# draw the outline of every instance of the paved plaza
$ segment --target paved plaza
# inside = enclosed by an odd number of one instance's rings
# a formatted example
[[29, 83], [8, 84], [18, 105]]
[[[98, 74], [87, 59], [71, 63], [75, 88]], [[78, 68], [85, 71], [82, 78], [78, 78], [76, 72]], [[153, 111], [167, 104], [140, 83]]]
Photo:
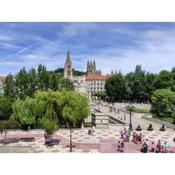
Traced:
[[[70, 152], [69, 146], [70, 142], [70, 131], [67, 129], [60, 129], [54, 133], [53, 138], [58, 141], [58, 144], [53, 146], [46, 146], [45, 143], [44, 130], [37, 130], [23, 131], [19, 130], [13, 131], [7, 131], [7, 140], [18, 140], [5, 145], [1, 142], [0, 143], [0, 153], [60, 153], [66, 153]], [[129, 115], [130, 114], [126, 113], [126, 120], [125, 120], [127, 124], [125, 126], [119, 125], [109, 125], [109, 128], [103, 129], [105, 128], [96, 128], [93, 135], [88, 135], [88, 128], [74, 129], [72, 134], [73, 148], [73, 152], [78, 153], [119, 153], [117, 150], [117, 144], [120, 139], [121, 141], [120, 135], [120, 131], [124, 129], [124, 127], [128, 128], [129, 119]], [[175, 144], [174, 140], [175, 136], [175, 132], [173, 129], [167, 128], [166, 131], [159, 131], [161, 125], [152, 122], [154, 130], [152, 131], [148, 131], [146, 130], [148, 126], [151, 123], [141, 118], [143, 114], [132, 113], [132, 118], [133, 128], [135, 129], [138, 124], [142, 127], [143, 131], [141, 131], [144, 138], [149, 140], [149, 142], [154, 141], [156, 144], [158, 140], [164, 141], [168, 141], [169, 147], [169, 152], [175, 152]], [[124, 152], [127, 153], [136, 153], [140, 152], [141, 144], [136, 144], [131, 141], [125, 143]], [[124, 112], [120, 110], [120, 113], [113, 113], [109, 112], [109, 107], [104, 106], [100, 106], [100, 108], [98, 107], [103, 114], [114, 116], [112, 117], [123, 119], [122, 116], [124, 116]], [[119, 109], [123, 108], [123, 104], [114, 104]], [[0, 135], [0, 141], [4, 139], [4, 133]], [[29, 141], [26, 141], [25, 138], [34, 138]], [[138, 134], [141, 132], [137, 132]]]
[[[69, 152], [69, 140], [70, 134], [69, 130], [63, 129], [59, 129], [52, 137], [59, 140], [59, 143], [60, 144], [48, 147], [43, 143], [45, 143], [44, 136], [44, 131], [40, 130], [22, 131], [9, 131], [7, 135], [7, 139], [11, 138], [30, 137], [34, 137], [36, 141], [27, 142], [19, 141], [21, 142], [7, 144], [7, 145], [0, 144], [0, 152], [8, 152], [12, 153], [14, 152], [21, 153], [19, 152], [28, 153], [64, 153]], [[96, 129], [96, 130], [93, 136], [87, 134], [87, 129], [77, 129], [73, 131], [73, 138], [72, 136], [73, 144], [73, 152], [78, 153], [98, 153], [96, 152], [105, 153], [117, 153], [117, 143], [119, 139], [120, 141], [120, 136], [119, 131], [124, 127], [115, 127], [117, 128], [103, 129]], [[148, 138], [150, 142], [151, 141], [155, 141], [159, 140], [163, 141], [167, 140], [170, 146], [170, 152], [175, 152], [175, 142], [173, 142], [175, 135], [175, 131], [167, 131], [163, 132], [159, 131], [143, 131], [144, 139]], [[136, 153], [140, 152], [141, 145], [133, 143], [134, 142], [130, 142], [125, 144], [124, 152], [129, 153]], [[4, 139], [4, 134], [0, 135], [0, 139]]]
[[[128, 112], [123, 113], [125, 112], [124, 111], [120, 109], [122, 109], [129, 105], [130, 104], [119, 103], [115, 103], [116, 110], [116, 112], [109, 112], [109, 107], [104, 105], [94, 106], [93, 108], [100, 110], [103, 113], [107, 115], [113, 116], [113, 117], [121, 120], [124, 121], [129, 125], [129, 123], [130, 117]], [[147, 130], [149, 124], [153, 124], [152, 125], [154, 129], [155, 130], [159, 130], [161, 126], [160, 124], [154, 123], [150, 121], [148, 121], [144, 119], [142, 119], [142, 116], [146, 115], [143, 113], [136, 113], [132, 112], [132, 125], [134, 130], [139, 124], [143, 130]], [[146, 104], [132, 104], [135, 106], [140, 108], [149, 109], [150, 107], [150, 105]], [[170, 128], [166, 128], [168, 131], [172, 131], [172, 129]], [[147, 113], [148, 117], [152, 117], [152, 116], [148, 114]], [[117, 111], [118, 111], [119, 108], [119, 114]], [[95, 104], [93, 103], [92, 103], [93, 105]], [[125, 121], [124, 119], [125, 117]]]

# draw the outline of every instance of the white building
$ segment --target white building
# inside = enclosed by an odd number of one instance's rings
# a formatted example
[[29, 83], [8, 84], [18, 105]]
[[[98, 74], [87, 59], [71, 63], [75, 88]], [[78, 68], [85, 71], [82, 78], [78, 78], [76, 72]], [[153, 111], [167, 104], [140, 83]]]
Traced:
[[87, 61], [87, 75], [79, 76], [73, 76], [73, 68], [71, 59], [70, 55], [70, 51], [68, 50], [65, 63], [64, 70], [64, 77], [70, 79], [73, 83], [76, 91], [80, 92], [81, 93], [86, 93], [90, 97], [92, 93], [100, 92], [104, 92], [105, 91], [105, 87], [106, 79], [110, 77], [109, 75], [101, 75], [101, 70], [97, 70], [95, 61]]
[[93, 93], [99, 92], [103, 92], [105, 91], [105, 87], [106, 79], [110, 77], [109, 75], [88, 75], [90, 76], [86, 76], [86, 90], [89, 95], [91, 95]]
[[3, 93], [3, 82], [5, 79], [5, 77], [0, 76], [0, 93]]
[[86, 93], [86, 76], [84, 75], [82, 76], [73, 76], [73, 83], [76, 91], [80, 92], [81, 93]]

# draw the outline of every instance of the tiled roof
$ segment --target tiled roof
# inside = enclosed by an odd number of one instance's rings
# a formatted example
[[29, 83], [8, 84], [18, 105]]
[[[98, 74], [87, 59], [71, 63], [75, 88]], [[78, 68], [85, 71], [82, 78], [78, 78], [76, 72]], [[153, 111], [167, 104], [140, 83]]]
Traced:
[[87, 77], [86, 75], [86, 80], [105, 80], [111, 76], [109, 75], [88, 75]]
[[5, 77], [4, 76], [0, 76], [0, 82], [4, 81], [5, 79]]

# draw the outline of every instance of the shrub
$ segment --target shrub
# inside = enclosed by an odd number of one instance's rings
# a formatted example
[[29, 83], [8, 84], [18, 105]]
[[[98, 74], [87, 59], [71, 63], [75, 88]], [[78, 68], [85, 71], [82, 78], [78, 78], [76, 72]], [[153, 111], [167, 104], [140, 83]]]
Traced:
[[56, 121], [54, 120], [50, 120], [46, 118], [42, 120], [41, 123], [43, 130], [44, 128], [46, 133], [51, 135], [52, 134], [58, 129], [58, 126]]
[[160, 131], [165, 131], [166, 129], [165, 130], [165, 125], [163, 124], [160, 129]]
[[131, 112], [140, 113], [149, 113], [150, 112], [149, 109], [145, 109], [133, 107], [131, 110], [133, 111]]
[[136, 129], [138, 131], [142, 131], [142, 129], [140, 125], [138, 125]]
[[84, 125], [84, 127], [91, 127], [92, 125], [92, 123], [90, 122], [85, 122]]
[[17, 121], [16, 122], [14, 118], [10, 118], [6, 120], [0, 120], [0, 130], [9, 129], [21, 129], [21, 128], [18, 122]]
[[150, 123], [147, 129], [149, 131], [153, 131], [153, 128], [151, 123]]

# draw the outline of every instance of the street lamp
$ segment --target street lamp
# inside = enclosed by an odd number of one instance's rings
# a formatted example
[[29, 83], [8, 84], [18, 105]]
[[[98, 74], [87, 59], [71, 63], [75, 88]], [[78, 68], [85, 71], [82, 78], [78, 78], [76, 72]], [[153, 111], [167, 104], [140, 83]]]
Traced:
[[124, 121], [126, 121], [126, 104], [124, 100]]
[[70, 140], [69, 144], [70, 152], [72, 152], [72, 146], [73, 148], [72, 141], [72, 134], [73, 132], [71, 124], [68, 123], [67, 125], [68, 125], [70, 132]]
[[130, 102], [128, 107], [127, 107], [129, 111], [130, 117], [129, 126], [129, 130], [133, 131], [131, 130], [133, 130], [132, 125], [132, 115], [131, 114], [133, 106], [131, 106], [131, 102]]

